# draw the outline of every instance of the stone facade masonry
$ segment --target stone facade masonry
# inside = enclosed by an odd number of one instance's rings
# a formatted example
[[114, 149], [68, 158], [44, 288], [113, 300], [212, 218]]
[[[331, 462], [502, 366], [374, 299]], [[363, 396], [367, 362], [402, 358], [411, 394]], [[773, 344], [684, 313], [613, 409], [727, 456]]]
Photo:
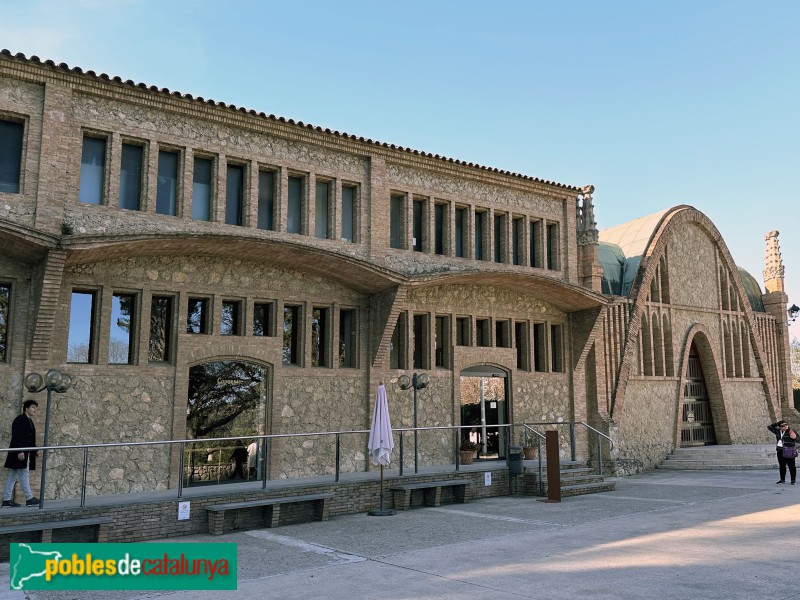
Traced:
[[[772, 296], [766, 314], [751, 307], [725, 242], [705, 214], [685, 205], [668, 210], [645, 251], [629, 298], [599, 294], [600, 267], [594, 213], [603, 211], [592, 186], [565, 185], [454, 160], [22, 57], [0, 52], [0, 119], [24, 124], [19, 193], [0, 192], [0, 286], [10, 290], [4, 359], [0, 360], [0, 418], [7, 424], [31, 395], [21, 387], [25, 374], [56, 368], [71, 374], [76, 384], [66, 394], [54, 394], [49, 442], [60, 445], [172, 441], [186, 438], [191, 368], [208, 363], [239, 362], [259, 367], [264, 393], [251, 434], [315, 434], [271, 439], [267, 467], [270, 478], [287, 480], [336, 472], [336, 437], [324, 432], [340, 432], [339, 467], [344, 473], [370, 470], [366, 447], [376, 387], [385, 383], [394, 428], [414, 426], [413, 393], [396, 385], [401, 375], [428, 374], [431, 383], [418, 392], [417, 422], [420, 427], [442, 427], [418, 433], [421, 466], [453, 464], [461, 434], [449, 428], [461, 426], [463, 378], [481, 370], [502, 376], [505, 393], [500, 424], [514, 424], [513, 443], [521, 443], [522, 423], [550, 423], [561, 431], [561, 457], [570, 456], [566, 425], [583, 420], [612, 437], [615, 447], [603, 456], [618, 473], [653, 467], [681, 441], [680, 412], [691, 342], [697, 342], [723, 443], [762, 443], [767, 422], [788, 412], [780, 397], [788, 363], [779, 296]], [[130, 446], [88, 451], [87, 494], [92, 495], [176, 488], [183, 477], [179, 444]], [[81, 489], [83, 450], [64, 450], [49, 454], [47, 497], [75, 497]], [[84, 136], [103, 138], [106, 149], [100, 205], [78, 203]], [[75, 291], [94, 294], [90, 333], [94, 352], [87, 363], [67, 362]], [[114, 294], [129, 294], [134, 298], [129, 365], [109, 364]], [[140, 210], [125, 210], [119, 204], [123, 144], [142, 147]], [[157, 213], [159, 151], [178, 153], [175, 215]], [[166, 361], [149, 361], [153, 297], [172, 299]], [[213, 161], [209, 221], [192, 220], [195, 157]], [[228, 165], [243, 167], [241, 225], [226, 224]], [[273, 229], [258, 227], [261, 171], [274, 173]], [[208, 332], [187, 333], [190, 298], [208, 301]], [[299, 233], [289, 233], [289, 181], [300, 177]], [[328, 184], [326, 230], [317, 237], [317, 183]], [[223, 302], [238, 306], [240, 321], [236, 335], [222, 335]], [[294, 364], [287, 364], [284, 310], [295, 319]], [[475, 213], [485, 214], [484, 259], [475, 260]], [[353, 240], [343, 240], [346, 189], [353, 189]], [[588, 434], [578, 425], [577, 458], [591, 460], [594, 450]], [[254, 317], [266, 305], [271, 321], [266, 335], [254, 334]], [[464, 209], [463, 256], [456, 255], [456, 211]], [[405, 467], [413, 463], [413, 434], [403, 432]], [[391, 195], [403, 195], [404, 211], [392, 222]], [[322, 339], [323, 363], [315, 366], [314, 343]], [[422, 231], [422, 251], [412, 249], [415, 226]], [[353, 354], [351, 364], [340, 364], [342, 345]], [[326, 315], [318, 338], [314, 310]], [[414, 200], [424, 208], [415, 225]], [[353, 318], [352, 339], [341, 329]], [[364, 508], [354, 500], [340, 511]], [[0, 446], [8, 441], [8, 431], [0, 429]]]

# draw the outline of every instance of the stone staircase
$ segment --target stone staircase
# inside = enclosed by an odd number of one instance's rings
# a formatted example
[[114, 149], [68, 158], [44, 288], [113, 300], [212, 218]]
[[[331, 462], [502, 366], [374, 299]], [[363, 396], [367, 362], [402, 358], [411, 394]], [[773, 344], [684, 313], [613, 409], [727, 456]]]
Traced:
[[[606, 481], [604, 476], [598, 474], [591, 468], [586, 467], [584, 462], [576, 461], [562, 461], [560, 465], [561, 493], [562, 498], [572, 496], [611, 491], [615, 490], [615, 483]], [[524, 468], [521, 484], [523, 486], [522, 493], [532, 495], [539, 495], [538, 475], [538, 465], [530, 466], [526, 464]], [[543, 464], [544, 495], [548, 494], [546, 464]]]
[[718, 445], [677, 448], [660, 463], [655, 467], [659, 469], [686, 470], [765, 470], [777, 468], [774, 443], [766, 445]]

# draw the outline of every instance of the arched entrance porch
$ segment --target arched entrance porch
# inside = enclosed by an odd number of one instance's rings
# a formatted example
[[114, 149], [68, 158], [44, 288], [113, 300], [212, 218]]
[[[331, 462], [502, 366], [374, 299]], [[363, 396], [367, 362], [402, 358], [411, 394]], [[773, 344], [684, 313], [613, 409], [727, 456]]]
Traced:
[[696, 324], [687, 334], [682, 363], [682, 377], [679, 391], [677, 417], [676, 446], [684, 447], [723, 444], [730, 444], [730, 414], [724, 398], [719, 363], [710, 343], [706, 327]]

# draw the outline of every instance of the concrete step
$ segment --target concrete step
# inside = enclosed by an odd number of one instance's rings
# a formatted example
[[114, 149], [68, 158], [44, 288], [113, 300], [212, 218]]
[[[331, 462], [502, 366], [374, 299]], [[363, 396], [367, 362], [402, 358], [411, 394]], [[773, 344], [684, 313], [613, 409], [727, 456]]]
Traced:
[[717, 445], [715, 446], [705, 446], [677, 448], [655, 468], [671, 470], [767, 470], [777, 468], [774, 445]]
[[616, 490], [614, 482], [603, 481], [605, 482], [576, 485], [562, 485], [561, 490], [562, 498], [565, 497], [612, 491]]

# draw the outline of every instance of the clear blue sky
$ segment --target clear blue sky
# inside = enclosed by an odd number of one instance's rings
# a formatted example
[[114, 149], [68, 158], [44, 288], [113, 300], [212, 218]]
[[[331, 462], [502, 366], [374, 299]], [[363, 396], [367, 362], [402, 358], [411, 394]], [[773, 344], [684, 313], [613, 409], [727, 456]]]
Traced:
[[[0, 26], [0, 45], [9, 50], [142, 82], [408, 147], [572, 185], [595, 184], [596, 215], [601, 229], [679, 204], [690, 204], [707, 214], [721, 231], [737, 263], [763, 283], [764, 234], [778, 228], [790, 301], [800, 305], [800, 204], [794, 184], [800, 162], [800, 1], [549, 1], [352, 1], [302, 2], [178, 0], [28, 0], [5, 5]], [[800, 337], [800, 319], [791, 330]]]

